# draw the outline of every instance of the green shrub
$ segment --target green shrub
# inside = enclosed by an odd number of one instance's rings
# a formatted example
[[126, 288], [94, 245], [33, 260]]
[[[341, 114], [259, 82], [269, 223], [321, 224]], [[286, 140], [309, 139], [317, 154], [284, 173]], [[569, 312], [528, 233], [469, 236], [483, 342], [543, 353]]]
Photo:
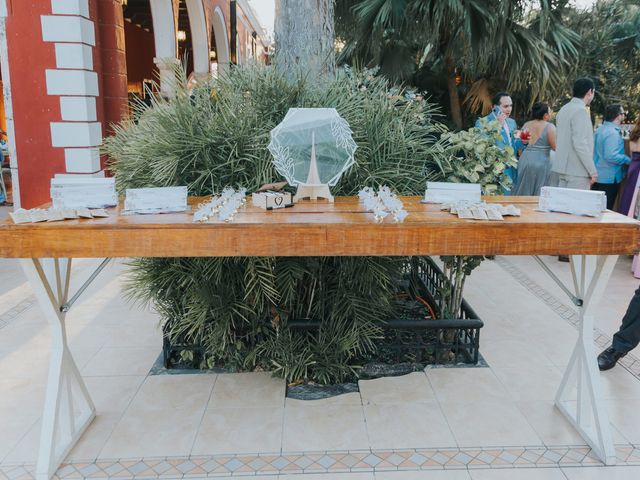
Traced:
[[487, 122], [483, 119], [480, 126], [457, 132], [451, 132], [444, 135], [444, 139], [449, 143], [448, 154], [439, 164], [443, 174], [449, 181], [463, 183], [481, 183], [483, 195], [501, 195], [503, 190], [511, 190], [512, 181], [505, 171], [506, 166], [516, 167], [517, 163], [512, 146], [507, 146], [503, 149], [497, 146], [497, 142], [502, 139], [502, 126], [496, 121]]
[[[116, 134], [104, 143], [120, 190], [133, 187], [188, 185], [189, 195], [210, 195], [229, 185], [254, 189], [264, 183], [281, 180], [273, 167], [267, 147], [270, 132], [291, 107], [334, 107], [350, 124], [358, 147], [355, 164], [332, 190], [333, 195], [354, 195], [364, 186], [387, 185], [401, 195], [423, 194], [426, 179], [442, 179], [438, 164], [444, 160], [446, 146], [437, 139], [444, 130], [432, 105], [412, 93], [390, 88], [389, 84], [369, 71], [342, 70], [334, 80], [317, 84], [302, 78], [291, 84], [272, 67], [235, 67], [228, 73], [188, 94], [182, 74], [176, 97], [170, 100], [154, 99], [151, 109], [139, 104], [130, 120], [116, 127]], [[219, 365], [234, 369], [267, 368], [291, 380], [311, 380], [323, 383], [338, 382], [354, 376], [354, 357], [370, 350], [379, 331], [373, 323], [389, 317], [395, 288], [404, 266], [404, 259], [379, 257], [339, 257], [213, 258], [144, 258], [132, 260], [128, 291], [132, 298], [154, 304], [161, 316], [172, 339], [202, 344], [205, 352], [200, 367]], [[287, 323], [292, 320], [320, 321], [320, 328], [312, 332], [288, 329]]]

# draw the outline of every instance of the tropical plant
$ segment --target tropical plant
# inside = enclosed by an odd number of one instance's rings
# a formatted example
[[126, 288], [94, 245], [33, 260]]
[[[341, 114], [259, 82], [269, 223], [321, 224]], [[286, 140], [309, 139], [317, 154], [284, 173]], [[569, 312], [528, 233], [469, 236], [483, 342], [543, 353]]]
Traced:
[[596, 96], [591, 108], [592, 112], [603, 114], [605, 106], [612, 103], [623, 103], [632, 111], [640, 113], [640, 5], [634, 0], [598, 0], [590, 10], [576, 10], [569, 18], [570, 26], [578, 32], [581, 38], [581, 53], [579, 61], [569, 75], [572, 78], [587, 76], [596, 80]]
[[443, 266], [443, 274], [445, 279], [444, 286], [439, 293], [438, 303], [438, 307], [443, 318], [459, 318], [461, 312], [462, 296], [466, 279], [474, 269], [478, 267], [485, 258], [484, 256], [440, 256]]
[[512, 185], [511, 178], [505, 173], [505, 168], [509, 166], [513, 167], [517, 166], [513, 148], [509, 145], [503, 148], [497, 147], [497, 142], [501, 140], [501, 125], [496, 121], [489, 121], [481, 119], [479, 127], [473, 127], [465, 131], [451, 132], [444, 135], [449, 145], [448, 155], [443, 157], [439, 164], [443, 174], [448, 181], [463, 183], [480, 183], [484, 195], [496, 195], [505, 190], [509, 190]]
[[[448, 154], [438, 163], [447, 181], [463, 183], [480, 183], [483, 195], [499, 195], [505, 190], [511, 190], [512, 180], [505, 172], [507, 166], [517, 167], [513, 148], [509, 146], [500, 149], [497, 144], [502, 138], [502, 127], [498, 122], [481, 119], [478, 127], [473, 127], [465, 131], [445, 133], [442, 138], [448, 142]], [[438, 307], [443, 318], [455, 318], [460, 314], [463, 292], [466, 279], [485, 258], [484, 256], [441, 256], [444, 276], [446, 280], [438, 299]]]
[[[219, 192], [225, 185], [242, 185], [250, 191], [265, 183], [279, 180], [267, 150], [270, 130], [282, 120], [289, 107], [335, 107], [352, 129], [357, 144], [356, 165], [347, 172], [332, 193], [339, 195], [355, 195], [363, 185], [387, 185], [400, 194], [422, 194], [427, 178], [442, 178], [438, 165], [446, 146], [438, 139], [444, 128], [437, 122], [435, 107], [417, 95], [390, 87], [388, 82], [369, 71], [344, 69], [334, 78], [316, 85], [303, 78], [291, 81], [273, 68], [252, 66], [236, 68], [189, 94], [184, 73], [177, 82], [177, 96], [168, 101], [155, 97], [151, 108], [138, 104], [133, 119], [115, 127], [115, 135], [105, 141], [105, 151], [111, 157], [119, 191], [132, 187], [187, 185], [190, 195], [201, 196]], [[325, 383], [340, 381], [353, 374], [355, 358], [371, 348], [379, 330], [374, 323], [389, 317], [397, 283], [403, 273], [404, 261], [398, 258], [352, 257], [252, 258], [144, 258], [132, 260], [128, 294], [134, 299], [153, 303], [165, 322], [165, 330], [172, 339], [203, 345], [205, 353], [201, 366], [221, 365], [239, 369], [268, 368], [291, 380], [312, 380]], [[315, 321], [320, 327], [310, 331], [290, 329], [288, 325], [295, 320]]]
[[[435, 86], [441, 77], [446, 88], [453, 125], [459, 128], [463, 126], [462, 104], [464, 103], [476, 113], [490, 108], [489, 87], [525, 91], [531, 104], [538, 97], [559, 86], [564, 86], [564, 73], [577, 59], [578, 36], [563, 24], [567, 0], [539, 0], [537, 9], [532, 9], [531, 1], [521, 0], [360, 0], [350, 8], [356, 25], [353, 33], [348, 33], [340, 60], [381, 66], [383, 72], [396, 80], [412, 80], [415, 85], [423, 77], [430, 77], [430, 85]], [[336, 10], [340, 15], [338, 19], [347, 19], [348, 0], [340, 0]], [[337, 32], [343, 32], [344, 28], [337, 26]], [[460, 91], [464, 91], [464, 99], [460, 99]]]

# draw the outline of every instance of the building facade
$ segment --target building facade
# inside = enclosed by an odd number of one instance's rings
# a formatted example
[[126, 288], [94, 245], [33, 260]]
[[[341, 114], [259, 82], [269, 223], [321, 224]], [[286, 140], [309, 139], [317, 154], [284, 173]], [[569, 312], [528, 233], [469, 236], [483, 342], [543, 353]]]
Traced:
[[0, 127], [6, 134], [10, 161], [14, 205], [30, 208], [49, 201], [49, 181], [55, 174], [105, 176], [105, 159], [100, 153], [100, 147], [112, 124], [120, 121], [129, 114], [129, 100], [134, 96], [145, 97], [151, 89], [159, 90], [162, 95], [171, 96], [173, 91], [173, 64], [182, 63], [193, 81], [215, 75], [234, 64], [268, 60], [268, 44], [262, 29], [246, 0], [0, 0], [0, 59], [4, 104], [0, 110]]

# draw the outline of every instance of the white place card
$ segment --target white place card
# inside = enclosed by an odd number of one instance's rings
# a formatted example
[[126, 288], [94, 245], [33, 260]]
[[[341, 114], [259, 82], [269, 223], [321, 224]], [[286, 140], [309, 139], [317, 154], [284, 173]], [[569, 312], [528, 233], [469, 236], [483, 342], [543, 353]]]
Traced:
[[481, 200], [481, 188], [480, 184], [468, 184], [448, 182], [427, 182], [427, 187], [423, 203], [453, 203], [463, 201], [471, 203], [479, 203]]
[[88, 208], [81, 208], [77, 209], [77, 215], [81, 218], [89, 218], [87, 219], [93, 218], [93, 216], [91, 212]]
[[137, 213], [141, 214], [150, 213], [164, 213], [185, 211], [189, 209], [187, 205], [187, 186], [179, 186], [177, 187], [167, 187], [147, 188], [127, 189], [125, 198], [123, 214], [130, 214]]
[[494, 221], [503, 221], [505, 216], [520, 216], [522, 211], [513, 205], [504, 206], [496, 203], [489, 204], [484, 202], [478, 203], [471, 203], [464, 201], [455, 203], [446, 203], [441, 205], [441, 210], [447, 211], [461, 219], [487, 220]]
[[32, 223], [37, 223], [46, 221], [49, 219], [49, 215], [48, 210], [40, 209], [37, 208], [29, 210], [30, 217]]
[[596, 217], [601, 215], [606, 208], [606, 195], [603, 191], [598, 191], [551, 187], [542, 187], [538, 206], [539, 210], [552, 212], [559, 212]]
[[118, 200], [115, 188], [115, 178], [96, 178], [64, 177], [55, 176], [51, 181], [50, 191], [53, 208], [58, 209], [101, 208], [117, 205]]
[[90, 215], [91, 213], [92, 218], [104, 218], [109, 217], [109, 216], [108, 212], [104, 209], [93, 209], [95, 210], [90, 210]]
[[44, 209], [35, 208], [30, 210], [24, 209], [19, 209], [9, 213], [14, 223], [19, 224], [27, 223], [50, 222], [54, 222], [82, 218], [92, 218], [109, 217], [109, 213], [104, 209], [98, 209], [90, 210], [86, 208], [77, 209], [58, 209], [54, 208]]
[[31, 216], [30, 211], [25, 209], [20, 208], [12, 212], [9, 212], [9, 214], [15, 224], [31, 223]]

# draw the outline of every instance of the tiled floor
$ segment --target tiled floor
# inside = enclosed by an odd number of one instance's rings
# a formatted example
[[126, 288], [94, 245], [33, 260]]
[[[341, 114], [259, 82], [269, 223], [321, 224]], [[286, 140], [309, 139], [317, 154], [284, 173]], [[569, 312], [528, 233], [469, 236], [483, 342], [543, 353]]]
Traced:
[[[485, 261], [469, 280], [465, 297], [486, 323], [481, 335], [481, 350], [490, 368], [432, 369], [400, 377], [360, 382], [360, 392], [317, 401], [300, 401], [285, 398], [285, 382], [266, 373], [178, 375], [155, 376], [147, 374], [160, 352], [161, 338], [155, 313], [125, 303], [121, 292], [126, 267], [121, 261], [109, 266], [74, 307], [67, 318], [71, 348], [99, 413], [57, 474], [62, 478], [196, 478], [250, 475], [246, 478], [330, 480], [334, 479], [419, 480], [640, 479], [640, 380], [622, 366], [602, 375], [620, 467], [603, 467], [589, 455], [582, 439], [552, 405], [555, 391], [577, 334], [571, 322], [571, 304], [529, 257], [500, 257], [495, 261]], [[0, 260], [0, 479], [31, 478], [36, 457], [49, 351], [48, 328], [16, 261]], [[611, 336], [638, 282], [628, 272], [630, 258], [620, 258], [598, 314], [597, 327], [603, 335]], [[73, 269], [79, 280], [90, 272], [96, 261], [80, 260]], [[549, 265], [566, 278], [568, 267], [549, 258]]]

